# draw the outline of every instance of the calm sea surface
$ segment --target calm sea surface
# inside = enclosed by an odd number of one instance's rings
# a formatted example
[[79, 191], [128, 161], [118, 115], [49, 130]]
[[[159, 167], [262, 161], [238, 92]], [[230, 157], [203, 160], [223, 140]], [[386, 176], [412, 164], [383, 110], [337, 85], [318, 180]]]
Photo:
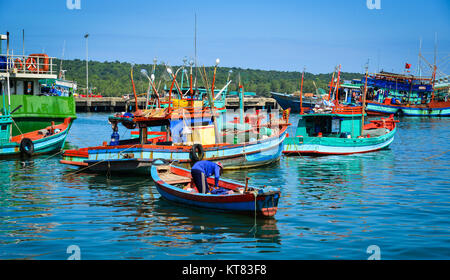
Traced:
[[[32, 161], [0, 160], [0, 259], [67, 259], [75, 253], [70, 248], [79, 248], [81, 259], [349, 259], [367, 259], [379, 250], [380, 259], [450, 259], [450, 118], [402, 118], [390, 149], [372, 153], [344, 156], [282, 158], [280, 162], [263, 168], [227, 172], [222, 176], [244, 181], [245, 176], [251, 177], [250, 183], [256, 185], [273, 185], [281, 188], [282, 194], [277, 215], [272, 220], [187, 208], [161, 199], [150, 177], [125, 177], [88, 174], [72, 174], [76, 169], [60, 164], [58, 155], [36, 157]], [[83, 147], [100, 144], [110, 138], [111, 130], [107, 122], [107, 114], [79, 114], [67, 139], [70, 147]], [[130, 134], [122, 128], [119, 132], [124, 138]], [[296, 116], [291, 116], [292, 122], [296, 125]]]

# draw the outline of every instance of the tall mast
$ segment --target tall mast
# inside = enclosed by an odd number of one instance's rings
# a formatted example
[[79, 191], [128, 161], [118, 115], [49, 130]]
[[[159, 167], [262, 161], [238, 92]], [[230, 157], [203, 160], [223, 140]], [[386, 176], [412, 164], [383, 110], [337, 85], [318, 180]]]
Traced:
[[196, 92], [198, 92], [198, 85], [197, 74], [198, 70], [197, 65], [197, 17], [195, 12], [195, 16], [194, 33], [194, 52], [195, 70], [195, 82]]
[[419, 44], [419, 48], [418, 63], [418, 74], [420, 80], [421, 77], [421, 56], [422, 42], [422, 38], [420, 38]]
[[340, 104], [339, 103], [339, 89], [340, 79], [340, 75], [341, 65], [339, 65], [338, 72], [337, 82], [336, 87], [336, 93], [335, 97], [336, 105]]
[[302, 88], [303, 90], [303, 84], [304, 76], [305, 68], [303, 68], [301, 83], [300, 90], [300, 115], [303, 115], [302, 97], [303, 93]]
[[432, 94], [431, 101], [433, 101], [435, 96], [435, 88], [436, 72], [437, 68], [436, 64], [437, 48], [437, 31], [435, 34], [435, 40], [434, 57], [433, 73], [432, 76], [432, 90], [433, 88]]
[[86, 40], [86, 93], [89, 97], [89, 91], [88, 74], [88, 40], [89, 34], [85, 34], [84, 37]]
[[367, 91], [367, 87], [368, 73], [368, 64], [366, 65], [365, 82], [364, 91], [362, 99], [362, 113], [361, 130], [361, 137], [363, 134], [363, 132], [365, 120], [365, 107]]
[[334, 82], [334, 77], [336, 69], [337, 68], [335, 68], [332, 74], [332, 77], [330, 85], [329, 93], [328, 97], [328, 101], [332, 100], [331, 99], [331, 93]]

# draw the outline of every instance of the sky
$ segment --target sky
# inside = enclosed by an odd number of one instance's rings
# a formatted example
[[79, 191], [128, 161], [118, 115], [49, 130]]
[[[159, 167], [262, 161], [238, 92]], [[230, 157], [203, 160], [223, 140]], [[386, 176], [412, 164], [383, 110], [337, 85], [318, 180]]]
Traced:
[[[154, 58], [172, 65], [181, 65], [185, 56], [189, 59], [194, 57], [195, 14], [197, 18], [197, 49], [198, 65], [213, 66], [217, 57], [221, 59], [220, 66], [283, 71], [300, 71], [304, 68], [311, 73], [331, 73], [336, 65], [342, 64], [342, 71], [363, 73], [367, 61], [371, 72], [380, 70], [402, 72], [406, 63], [412, 64], [412, 69], [416, 69], [418, 62], [419, 43], [422, 38], [422, 53], [429, 62], [433, 62], [436, 35], [438, 65], [444, 73], [450, 74], [450, 0], [444, 0], [295, 0], [219, 1], [185, 0], [181, 1], [137, 0], [0, 0], [0, 34], [10, 31], [11, 47], [16, 54], [22, 54], [22, 30], [25, 30], [25, 54], [46, 52], [49, 56], [67, 59], [86, 59], [86, 40], [83, 36], [88, 33], [88, 50], [89, 60], [102, 61], [116, 61], [136, 63], [152, 63]], [[379, 4], [380, 9], [368, 9], [367, 1]], [[6, 46], [3, 42], [3, 53]]]

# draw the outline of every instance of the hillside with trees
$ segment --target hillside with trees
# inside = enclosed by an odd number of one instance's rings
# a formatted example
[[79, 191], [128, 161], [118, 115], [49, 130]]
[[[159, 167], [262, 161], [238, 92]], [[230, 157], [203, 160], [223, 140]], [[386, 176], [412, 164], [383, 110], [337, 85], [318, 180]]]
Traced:
[[[258, 95], [263, 96], [270, 96], [271, 91], [277, 92], [290, 93], [299, 91], [301, 79], [301, 72], [290, 72], [284, 71], [262, 70], [222, 67], [218, 67], [216, 77], [215, 88], [222, 88], [226, 83], [229, 73], [232, 81], [230, 86], [230, 90], [236, 90], [239, 73], [245, 91], [254, 92]], [[117, 61], [113, 62], [107, 62], [89, 61], [89, 82], [91, 88], [95, 88], [95, 92], [104, 96], [119, 96], [132, 93], [132, 89], [130, 75], [131, 64]], [[79, 89], [84, 89], [86, 84], [86, 60], [74, 59], [76, 60], [64, 60], [61, 67], [66, 70], [66, 79], [76, 81]], [[332, 73], [322, 74], [314, 74], [305, 72], [303, 88], [303, 92], [315, 92], [315, 87], [326, 89], [332, 77]], [[153, 64], [135, 64], [133, 74], [137, 93], [142, 93], [147, 91], [148, 87], [148, 79], [140, 73], [140, 69], [145, 69], [152, 74]], [[164, 74], [165, 70], [163, 65], [156, 65], [155, 75], [156, 77], [156, 83], [160, 89], [169, 88], [172, 83], [168, 78], [164, 79]], [[361, 79], [363, 75], [359, 73], [355, 73], [341, 72], [341, 80]], [[213, 67], [205, 67], [210, 83], [213, 75]], [[199, 73], [198, 76], [199, 86], [203, 86], [203, 82]], [[181, 84], [181, 71], [179, 71], [177, 80]], [[184, 81], [184, 86], [187, 86], [187, 81], [185, 76]], [[55, 61], [59, 68], [60, 62]], [[175, 71], [180, 66], [174, 66]]]

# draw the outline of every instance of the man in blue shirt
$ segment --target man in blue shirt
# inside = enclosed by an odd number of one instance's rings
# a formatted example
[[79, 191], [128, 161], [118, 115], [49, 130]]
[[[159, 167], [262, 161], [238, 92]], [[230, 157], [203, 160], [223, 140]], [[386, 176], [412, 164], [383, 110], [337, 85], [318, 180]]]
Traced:
[[199, 193], [209, 193], [210, 191], [207, 182], [207, 178], [214, 174], [215, 178], [215, 187], [218, 188], [219, 179], [221, 174], [223, 173], [223, 166], [221, 162], [216, 163], [204, 160], [206, 161], [199, 161], [195, 163], [192, 167], [191, 172], [192, 177], [197, 188]]

